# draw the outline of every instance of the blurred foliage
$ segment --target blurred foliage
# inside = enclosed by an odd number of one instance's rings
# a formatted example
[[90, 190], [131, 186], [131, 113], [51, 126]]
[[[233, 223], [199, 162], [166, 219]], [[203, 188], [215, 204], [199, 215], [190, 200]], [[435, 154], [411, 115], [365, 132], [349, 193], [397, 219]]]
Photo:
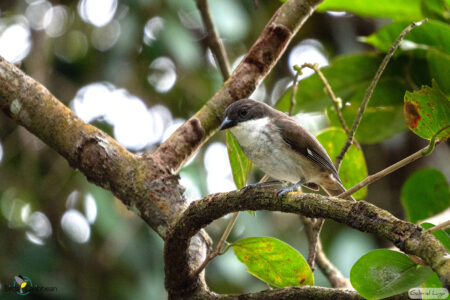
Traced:
[[[211, 57], [194, 0], [46, 1], [0, 1], [0, 53], [9, 53], [27, 74], [41, 82], [59, 99], [72, 108], [102, 99], [97, 107], [75, 111], [123, 143], [137, 133], [153, 141], [128, 148], [136, 153], [152, 152], [173, 129], [195, 113], [222, 84], [222, 78]], [[34, 295], [42, 299], [165, 299], [164, 287], [162, 241], [148, 226], [110, 193], [88, 183], [83, 175], [69, 167], [66, 161], [25, 130], [0, 114], [0, 245], [0, 294], [12, 283], [13, 275], [27, 275], [34, 284], [57, 287], [57, 292]], [[408, 23], [426, 17], [431, 18], [430, 22], [414, 29], [406, 38], [410, 43], [398, 51], [380, 80], [355, 138], [361, 143], [369, 175], [397, 161], [423, 145], [424, 141], [408, 131], [402, 113], [405, 90], [415, 93], [422, 85], [432, 86], [432, 79], [448, 101], [449, 64], [448, 51], [448, 0], [394, 0], [373, 2], [326, 0], [294, 39], [283, 57], [252, 97], [274, 104], [282, 111], [288, 111], [290, 94], [285, 88], [292, 80], [292, 65], [311, 61], [311, 56], [292, 57], [292, 49], [307, 39], [314, 52], [319, 54], [330, 63], [323, 71], [338, 97], [342, 97], [344, 119], [351, 125], [364, 93], [392, 39]], [[215, 0], [210, 2], [213, 18], [223, 39], [230, 61], [235, 65], [256, 39], [279, 5], [279, 1], [260, 1], [257, 9], [252, 0]], [[180, 173], [188, 200], [192, 201], [209, 193], [235, 189], [225, 147], [225, 134], [217, 134]], [[303, 255], [307, 255], [307, 244], [299, 218], [295, 215], [261, 212], [255, 218], [242, 213], [229, 241], [252, 236], [274, 236], [291, 245]], [[438, 168], [445, 176], [449, 176], [449, 149], [444, 142], [431, 156], [392, 174], [370, 187], [366, 199], [390, 211], [399, 217], [405, 217], [399, 198], [402, 183], [420, 166]], [[342, 270], [348, 270], [358, 257], [376, 247], [388, 246], [386, 242], [327, 221], [322, 234], [325, 251]], [[222, 293], [240, 293], [267, 289], [265, 285], [245, 272], [245, 267], [229, 252], [213, 261], [206, 270], [208, 283], [214, 291]], [[301, 120], [309, 119], [307, 112], [328, 117], [322, 129], [341, 126], [316, 74], [299, 81], [295, 110]], [[220, 219], [206, 228], [214, 240], [219, 239], [228, 219]], [[316, 285], [329, 286], [326, 280], [317, 269], [313, 276]], [[258, 181], [262, 174], [255, 168], [249, 174], [249, 182]], [[154, 120], [149, 123], [138, 123], [144, 109]], [[97, 89], [87, 97], [80, 91], [97, 83]], [[118, 111], [111, 111], [118, 98], [125, 101]], [[350, 11], [344, 14], [324, 13], [328, 9]], [[428, 206], [432, 199], [422, 198], [422, 204]], [[421, 188], [426, 183], [420, 182], [412, 188]], [[158, 105], [163, 105], [170, 113], [164, 112]]]
[[422, 17], [422, 13], [420, 8], [421, 0], [380, 0], [368, 5], [366, 1], [362, 0], [326, 0], [319, 6], [318, 11], [325, 11], [329, 10], [334, 11], [338, 11], [342, 10], [349, 11], [362, 16], [371, 17], [382, 17], [396, 19], [416, 20]]

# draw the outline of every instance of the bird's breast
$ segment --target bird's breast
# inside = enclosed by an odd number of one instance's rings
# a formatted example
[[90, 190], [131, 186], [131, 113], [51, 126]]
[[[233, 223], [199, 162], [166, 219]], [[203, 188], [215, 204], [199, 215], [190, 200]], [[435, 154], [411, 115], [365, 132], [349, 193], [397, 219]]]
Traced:
[[241, 123], [231, 129], [231, 131], [238, 141], [244, 153], [253, 163], [257, 167], [273, 178], [278, 180], [291, 182], [293, 183], [297, 182], [304, 177], [309, 177], [305, 169], [311, 162], [301, 155], [295, 152], [284, 142], [275, 125], [271, 124], [268, 118], [257, 119]]

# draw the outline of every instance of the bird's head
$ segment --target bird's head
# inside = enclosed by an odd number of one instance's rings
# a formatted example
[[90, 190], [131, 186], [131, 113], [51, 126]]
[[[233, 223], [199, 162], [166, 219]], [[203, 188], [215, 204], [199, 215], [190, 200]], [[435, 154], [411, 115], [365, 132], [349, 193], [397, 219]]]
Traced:
[[219, 130], [229, 129], [240, 124], [241, 123], [253, 120], [262, 119], [260, 118], [268, 117], [270, 113], [270, 107], [267, 105], [261, 102], [249, 99], [241, 99], [229, 105], [225, 112], [225, 118], [221, 125], [220, 124]]

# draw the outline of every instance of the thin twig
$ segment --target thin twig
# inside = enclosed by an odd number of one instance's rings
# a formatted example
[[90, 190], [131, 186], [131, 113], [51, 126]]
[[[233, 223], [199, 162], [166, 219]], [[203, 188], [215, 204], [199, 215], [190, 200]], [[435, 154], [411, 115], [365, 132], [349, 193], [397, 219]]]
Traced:
[[[239, 212], [234, 212], [228, 224], [217, 245], [215, 250], [211, 253], [210, 253], [199, 267], [193, 274], [196, 276], [208, 265], [210, 261], [214, 259], [217, 256], [223, 254], [222, 249], [223, 244], [225, 243], [229, 236], [235, 224], [237, 218], [239, 214]], [[270, 177], [266, 174], [260, 179], [259, 183], [265, 182]]]
[[315, 268], [314, 263], [316, 260], [319, 242], [321, 244], [319, 236], [325, 219], [320, 218], [316, 219], [301, 217], [305, 227], [305, 231], [309, 242], [308, 255], [307, 262], [313, 272]]
[[434, 147], [434, 143], [433, 143], [420, 150], [398, 162], [386, 168], [381, 171], [369, 176], [362, 181], [338, 196], [337, 197], [344, 199], [351, 195], [362, 188], [382, 178], [391, 173], [408, 164], [413, 162], [418, 159], [423, 157], [427, 154], [430, 147]]
[[340, 106], [343, 100], [339, 100], [334, 93], [329, 83], [317, 64], [303, 63], [302, 68], [306, 67], [311, 69], [315, 71], [325, 86], [326, 89], [332, 101], [332, 103], [335, 109], [338, 116], [340, 122], [347, 135], [351, 132], [350, 131], [346, 123], [341, 111]]
[[431, 233], [441, 229], [444, 230], [448, 228], [450, 228], [450, 220], [447, 221], [442, 223], [441, 223], [433, 227], [426, 230], [427, 232]]
[[[331, 285], [335, 288], [351, 288], [351, 285], [348, 279], [344, 277], [340, 271], [331, 263], [325, 254], [323, 250], [321, 241], [319, 239], [315, 250], [317, 254], [315, 260], [319, 268], [322, 272], [327, 278]], [[300, 216], [302, 221], [304, 225], [306, 235], [308, 239], [310, 247], [312, 243], [311, 240], [314, 238], [313, 219], [302, 216]]]
[[364, 98], [360, 107], [357, 115], [353, 123], [351, 131], [345, 144], [340, 153], [336, 159], [336, 165], [338, 166], [341, 164], [342, 160], [349, 148], [352, 143], [356, 131], [361, 121], [363, 115], [373, 92], [379, 80], [389, 61], [405, 36], [415, 27], [421, 25], [429, 20], [425, 19], [419, 22], [414, 22], [404, 29], [390, 48], [379, 67], [371, 83], [366, 91]]
[[231, 70], [224, 46], [215, 28], [209, 9], [208, 0], [196, 0], [196, 3], [201, 15], [205, 29], [206, 27], [207, 34], [207, 39], [209, 48], [210, 48], [221, 71], [224, 81], [229, 78], [231, 74]]
[[213, 252], [209, 254], [200, 266], [195, 271], [193, 275], [196, 276], [204, 269], [209, 262], [222, 253], [221, 250], [224, 243], [227, 239], [233, 228], [239, 214], [239, 212], [235, 212], [232, 216], [216, 247], [216, 248]]
[[295, 106], [297, 89], [298, 89], [298, 79], [299, 77], [302, 73], [301, 69], [298, 65], [294, 65], [293, 69], [296, 71], [293, 81], [292, 92], [290, 100], [289, 116], [291, 116], [293, 115], [293, 111]]

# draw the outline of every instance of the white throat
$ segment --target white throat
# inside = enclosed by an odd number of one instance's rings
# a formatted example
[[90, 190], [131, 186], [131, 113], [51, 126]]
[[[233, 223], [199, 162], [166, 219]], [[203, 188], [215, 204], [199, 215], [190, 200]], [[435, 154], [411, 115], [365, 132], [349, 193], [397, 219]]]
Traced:
[[269, 127], [268, 125], [269, 121], [269, 117], [265, 117], [260, 119], [250, 120], [245, 122], [239, 123], [235, 126], [230, 129], [233, 134], [236, 138], [241, 146], [246, 148], [249, 147], [256, 146], [255, 144], [261, 143], [265, 136], [270, 133], [268, 131]]

